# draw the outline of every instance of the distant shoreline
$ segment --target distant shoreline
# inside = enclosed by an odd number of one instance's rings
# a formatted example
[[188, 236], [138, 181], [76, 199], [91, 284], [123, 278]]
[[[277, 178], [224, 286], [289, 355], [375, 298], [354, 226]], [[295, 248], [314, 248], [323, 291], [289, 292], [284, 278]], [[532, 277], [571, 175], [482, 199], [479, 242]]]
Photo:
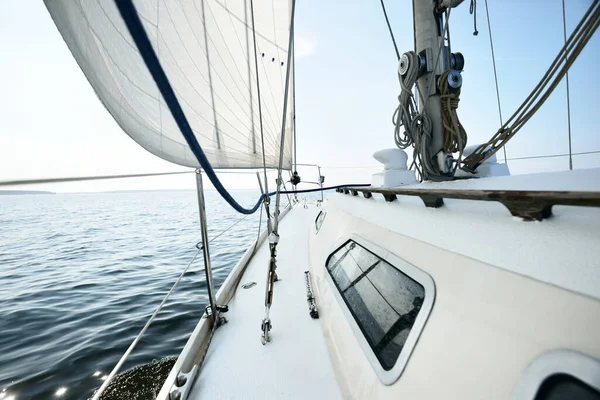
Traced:
[[56, 194], [56, 193], [48, 191], [36, 191], [16, 190], [0, 190], [0, 196], [3, 195], [48, 195], [48, 194], [52, 195]]

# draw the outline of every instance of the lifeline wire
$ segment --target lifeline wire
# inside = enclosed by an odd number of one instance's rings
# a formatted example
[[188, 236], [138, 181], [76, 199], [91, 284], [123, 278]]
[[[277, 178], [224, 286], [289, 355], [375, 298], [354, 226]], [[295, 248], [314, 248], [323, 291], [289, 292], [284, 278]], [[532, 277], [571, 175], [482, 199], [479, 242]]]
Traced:
[[179, 276], [167, 294], [156, 309], [150, 318], [146, 323], [140, 332], [135, 338], [129, 347], [118, 362], [100, 387], [93, 396], [92, 400], [98, 400], [102, 394], [106, 389], [114, 377], [119, 371], [124, 362], [135, 347], [147, 329], [154, 320], [170, 296], [199, 254], [200, 250], [198, 250], [187, 266]]
[[183, 171], [179, 172], [148, 173], [137, 174], [119, 175], [86, 176], [80, 177], [45, 178], [7, 181], [0, 181], [0, 186], [14, 186], [19, 185], [40, 184], [55, 183], [72, 182], [83, 181], [98, 180], [119, 179], [126, 178], [147, 177], [171, 175], [186, 174], [192, 173], [194, 171]]

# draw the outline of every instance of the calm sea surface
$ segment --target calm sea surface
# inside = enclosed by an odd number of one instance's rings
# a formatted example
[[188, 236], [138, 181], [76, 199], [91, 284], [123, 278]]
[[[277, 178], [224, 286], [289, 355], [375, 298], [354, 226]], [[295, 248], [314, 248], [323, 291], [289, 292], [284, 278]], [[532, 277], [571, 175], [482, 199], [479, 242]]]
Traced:
[[[85, 399], [91, 396], [133, 340], [176, 279], [197, 251], [195, 245], [200, 239], [196, 192], [184, 191], [121, 192], [107, 193], [0, 196], [0, 399]], [[207, 300], [201, 254], [125, 364], [123, 371], [105, 398], [116, 399], [153, 398], [202, 314]], [[255, 213], [210, 244], [216, 286], [220, 286], [234, 265], [257, 235], [259, 213]], [[214, 237], [242, 217], [222, 201], [215, 191], [206, 191], [209, 236]], [[239, 191], [232, 194], [244, 205], [254, 204], [259, 194], [254, 191]]]

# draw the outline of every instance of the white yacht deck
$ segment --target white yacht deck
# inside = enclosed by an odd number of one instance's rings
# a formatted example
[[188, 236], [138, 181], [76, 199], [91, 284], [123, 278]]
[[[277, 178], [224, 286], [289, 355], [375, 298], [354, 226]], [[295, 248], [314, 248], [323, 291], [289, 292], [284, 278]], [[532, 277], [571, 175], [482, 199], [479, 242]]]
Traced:
[[[264, 315], [264, 301], [269, 252], [268, 241], [263, 242], [244, 273], [239, 286], [229, 305], [229, 311], [226, 315], [229, 322], [216, 331], [203, 366], [193, 387], [190, 398], [214, 399], [317, 398], [337, 399], [342, 397], [334, 375], [320, 322], [310, 318], [307, 302], [304, 270], [308, 270], [308, 249], [306, 236], [310, 233], [309, 224], [314, 223], [318, 210], [310, 205], [308, 210], [297, 204], [279, 224], [280, 240], [278, 247], [278, 275], [280, 279], [275, 285], [273, 304], [271, 309], [272, 331], [272, 342], [264, 346], [260, 342], [261, 333], [260, 325]], [[242, 289], [241, 285], [249, 282], [257, 282], [251, 289]]]

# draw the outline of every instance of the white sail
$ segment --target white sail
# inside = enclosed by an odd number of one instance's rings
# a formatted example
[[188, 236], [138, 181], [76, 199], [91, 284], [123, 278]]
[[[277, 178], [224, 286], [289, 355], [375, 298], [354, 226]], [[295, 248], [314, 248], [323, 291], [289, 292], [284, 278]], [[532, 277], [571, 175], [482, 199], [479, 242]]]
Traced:
[[[290, 0], [253, 0], [259, 71], [255, 67], [250, 0], [135, 0], [135, 5], [145, 29], [199, 143], [214, 168], [254, 168], [263, 166], [256, 73], [259, 79], [263, 118], [265, 156], [267, 167], [277, 167], [279, 163], [280, 144], [291, 7]], [[127, 29], [113, 0], [45, 0], [45, 4], [70, 50], [103, 104], [126, 133], [147, 150], [169, 162], [196, 168], [198, 163], [179, 130]], [[288, 170], [292, 164], [292, 107], [288, 107], [284, 143], [283, 166]], [[289, 88], [289, 99], [293, 97], [293, 88]]]

